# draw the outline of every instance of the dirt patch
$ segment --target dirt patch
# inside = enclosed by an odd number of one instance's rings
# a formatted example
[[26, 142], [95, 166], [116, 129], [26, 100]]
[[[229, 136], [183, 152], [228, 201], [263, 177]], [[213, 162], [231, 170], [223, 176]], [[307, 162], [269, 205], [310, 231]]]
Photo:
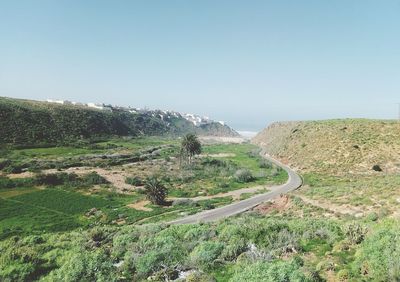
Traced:
[[267, 214], [271, 212], [272, 211], [281, 211], [285, 210], [289, 208], [291, 204], [290, 198], [286, 195], [284, 195], [277, 198], [266, 203], [260, 205], [253, 209], [257, 212], [261, 214]]
[[207, 144], [223, 143], [232, 144], [240, 144], [246, 142], [246, 139], [242, 137], [225, 137], [207, 136], [200, 136], [199, 138], [202, 143]]
[[29, 178], [34, 176], [35, 174], [32, 172], [26, 171], [28, 172], [24, 172], [16, 174], [7, 174], [6, 176], [11, 179], [12, 179]]
[[205, 154], [198, 156], [202, 158], [206, 157], [219, 158], [223, 158], [234, 157], [237, 155], [233, 153], [220, 153], [216, 154]]
[[145, 211], [152, 211], [152, 209], [147, 207], [144, 207], [149, 204], [150, 204], [150, 201], [139, 201], [141, 202], [134, 203], [127, 205], [127, 207], [138, 210]]
[[118, 225], [122, 225], [126, 224], [126, 220], [122, 219], [120, 219], [116, 221], [117, 226]]

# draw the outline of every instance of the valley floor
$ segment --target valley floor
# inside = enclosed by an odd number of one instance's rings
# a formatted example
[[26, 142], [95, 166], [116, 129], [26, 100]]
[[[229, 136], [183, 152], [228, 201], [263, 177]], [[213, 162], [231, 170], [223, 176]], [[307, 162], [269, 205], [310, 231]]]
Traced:
[[[172, 281], [395, 281], [400, 279], [400, 259], [399, 225], [397, 220], [399, 179], [396, 175], [333, 177], [328, 174], [304, 173], [304, 186], [296, 191], [263, 204], [241, 215], [211, 223], [169, 226], [165, 222], [204, 210], [211, 209], [253, 196], [287, 180], [287, 173], [261, 158], [257, 147], [249, 144], [223, 144], [211, 142], [203, 146], [203, 154], [190, 166], [182, 166], [179, 157], [179, 140], [154, 138], [138, 139], [116, 139], [64, 147], [2, 150], [0, 188], [0, 281]], [[156, 175], [168, 186], [170, 206], [151, 205], [143, 192], [146, 177]], [[244, 171], [252, 176], [244, 180], [237, 177]]]

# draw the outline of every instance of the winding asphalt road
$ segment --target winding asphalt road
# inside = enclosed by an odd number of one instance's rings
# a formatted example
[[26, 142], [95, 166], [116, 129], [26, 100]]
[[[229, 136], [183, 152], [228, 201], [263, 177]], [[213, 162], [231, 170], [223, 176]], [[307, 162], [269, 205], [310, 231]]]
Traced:
[[231, 216], [244, 212], [253, 208], [262, 203], [275, 198], [280, 195], [294, 190], [298, 188], [302, 185], [302, 179], [297, 173], [287, 166], [276, 160], [266, 154], [262, 156], [283, 169], [288, 173], [288, 180], [285, 184], [275, 187], [272, 192], [262, 194], [234, 203], [218, 208], [211, 210], [204, 211], [199, 213], [169, 222], [169, 224], [191, 224], [201, 222], [209, 222], [214, 221]]

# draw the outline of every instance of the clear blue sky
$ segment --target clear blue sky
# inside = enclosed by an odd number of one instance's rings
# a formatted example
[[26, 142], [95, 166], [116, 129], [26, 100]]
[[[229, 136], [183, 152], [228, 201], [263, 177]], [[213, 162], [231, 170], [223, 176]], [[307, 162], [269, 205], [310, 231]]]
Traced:
[[35, 1], [4, 0], [0, 2], [0, 96], [40, 99], [52, 98], [86, 102], [98, 102], [191, 112], [207, 115], [218, 120], [224, 120], [239, 130], [258, 130], [271, 121], [352, 117], [397, 118], [397, 102], [400, 102], [400, 1], [370, 1], [366, 0], [264, 1], [213, 0], [183, 1], [110, 1], [91, 0], [79, 1]]

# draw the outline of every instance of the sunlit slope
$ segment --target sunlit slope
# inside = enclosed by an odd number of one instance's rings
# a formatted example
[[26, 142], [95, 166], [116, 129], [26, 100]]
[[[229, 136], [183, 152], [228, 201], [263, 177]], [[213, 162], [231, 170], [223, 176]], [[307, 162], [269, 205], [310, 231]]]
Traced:
[[257, 135], [252, 142], [262, 147], [271, 155], [303, 171], [309, 171], [336, 174], [354, 173], [359, 174], [396, 173], [400, 172], [400, 122], [389, 120], [345, 119], [339, 120], [310, 121], [298, 122], [281, 122], [273, 123]]

